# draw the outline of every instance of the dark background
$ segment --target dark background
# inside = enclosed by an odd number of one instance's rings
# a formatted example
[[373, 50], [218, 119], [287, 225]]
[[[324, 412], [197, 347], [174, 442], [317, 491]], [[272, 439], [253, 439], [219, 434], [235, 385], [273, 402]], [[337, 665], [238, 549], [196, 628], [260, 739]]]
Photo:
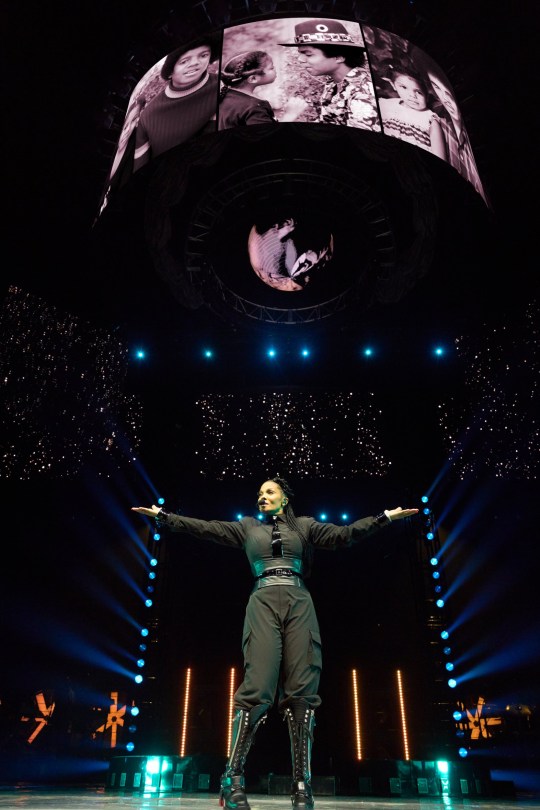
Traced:
[[[110, 465], [98, 452], [75, 473], [5, 477], [4, 633], [2, 673], [3, 747], [30, 762], [19, 717], [34, 712], [33, 694], [52, 689], [58, 700], [57, 722], [38, 739], [42, 752], [63, 750], [75, 720], [79, 740], [87, 741], [97, 724], [89, 711], [111, 687], [108, 653], [130, 671], [137, 632], [126, 616], [139, 612], [145, 526], [128, 508], [163, 494], [168, 505], [190, 514], [228, 519], [251, 508], [254, 488], [273, 470], [254, 467], [253, 478], [208, 479], [197, 465], [201, 426], [193, 404], [200, 393], [285, 390], [373, 392], [381, 407], [380, 438], [393, 470], [386, 478], [331, 481], [300, 477], [294, 483], [299, 513], [346, 510], [354, 518], [398, 505], [414, 506], [431, 487], [442, 540], [453, 538], [444, 574], [449, 586], [456, 582], [447, 619], [456, 626], [455, 659], [466, 674], [459, 694], [473, 706], [482, 693], [499, 714], [508, 704], [530, 705], [533, 719], [506, 727], [504, 737], [483, 741], [495, 760], [538, 766], [538, 696], [539, 672], [536, 511], [538, 460], [532, 435], [537, 426], [534, 363], [538, 338], [535, 227], [537, 114], [530, 61], [539, 14], [531, 3], [507, 9], [487, 3], [357, 2], [363, 21], [406, 37], [431, 55], [451, 78], [465, 118], [492, 210], [451, 170], [426, 154], [419, 158], [434, 182], [438, 207], [437, 233], [429, 271], [395, 301], [362, 307], [335, 322], [281, 328], [219, 316], [206, 306], [193, 310], [181, 306], [154, 267], [142, 235], [144, 182], [129, 205], [102, 226], [93, 227], [109, 163], [111, 102], [122, 103], [127, 66], [140, 73], [170, 48], [171, 37], [160, 34], [166, 21], [181, 41], [199, 26], [220, 27], [236, 4], [192, 3], [171, 11], [170, 4], [86, 3], [3, 3], [4, 129], [3, 291], [7, 301], [11, 284], [122, 342], [130, 352], [123, 389], [143, 407], [136, 464]], [[345, 768], [350, 756], [338, 726], [348, 668], [363, 666], [372, 685], [374, 724], [390, 697], [382, 685], [389, 669], [424, 649], [426, 593], [418, 571], [421, 566], [412, 525], [384, 533], [376, 547], [352, 550], [348, 559], [317, 560], [312, 586], [325, 642], [325, 667], [318, 737], [317, 769]], [[233, 552], [176, 538], [161, 548], [160, 650], [152, 660], [162, 691], [149, 714], [161, 724], [147, 729], [152, 741], [168, 746], [177, 731], [163, 719], [178, 687], [177, 673], [187, 664], [201, 668], [194, 735], [202, 752], [213, 752], [221, 708], [218, 669], [239, 664], [241, 620], [250, 585], [247, 567]], [[504, 381], [518, 453], [532, 453], [528, 465], [494, 467], [489, 442], [479, 440], [472, 470], [464, 475], [449, 460], [449, 449], [439, 423], [440, 405], [449, 401], [478, 418], [469, 377], [474, 352], [497, 351], [501, 366], [489, 366], [496, 381], [507, 357], [516, 373]], [[282, 759], [269, 749], [283, 731], [276, 718], [254, 756], [253, 770], [286, 769], [287, 742], [281, 739]], [[418, 740], [429, 750], [453, 751], [452, 728], [441, 743], [419, 703]], [[392, 719], [379, 733], [370, 757], [398, 757]], [[390, 211], [397, 234], [406, 233], [414, 216], [406, 199]], [[269, 369], [262, 352], [273, 339], [282, 347], [281, 360]], [[315, 348], [311, 363], [300, 368], [295, 351], [306, 341]], [[320, 14], [349, 17], [346, 5], [322, 4]], [[372, 363], [363, 362], [358, 349], [368, 341], [379, 349]], [[210, 343], [218, 348], [213, 364], [203, 364], [200, 350]], [[503, 406], [493, 417], [499, 443], [507, 412]], [[430, 352], [436, 341], [450, 348], [445, 358], [435, 361]], [[147, 347], [148, 360], [137, 364], [131, 352], [137, 346]], [[425, 667], [416, 670], [432, 684], [428, 654]], [[470, 352], [457, 351], [455, 341], [463, 335]], [[24, 426], [12, 424], [13, 434], [24, 437]], [[5, 419], [3, 442], [11, 429]]]

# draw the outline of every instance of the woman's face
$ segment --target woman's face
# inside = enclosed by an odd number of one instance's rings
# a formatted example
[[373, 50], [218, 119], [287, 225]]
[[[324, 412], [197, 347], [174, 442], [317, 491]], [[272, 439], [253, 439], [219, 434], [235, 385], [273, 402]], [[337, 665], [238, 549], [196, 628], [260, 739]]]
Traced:
[[202, 78], [206, 71], [210, 62], [211, 54], [211, 50], [209, 46], [200, 46], [187, 51], [179, 57], [172, 71], [171, 80], [173, 86], [179, 88], [192, 85]]
[[259, 489], [257, 501], [259, 510], [261, 514], [268, 515], [282, 514], [284, 506], [287, 500], [280, 486], [273, 481], [266, 481]]

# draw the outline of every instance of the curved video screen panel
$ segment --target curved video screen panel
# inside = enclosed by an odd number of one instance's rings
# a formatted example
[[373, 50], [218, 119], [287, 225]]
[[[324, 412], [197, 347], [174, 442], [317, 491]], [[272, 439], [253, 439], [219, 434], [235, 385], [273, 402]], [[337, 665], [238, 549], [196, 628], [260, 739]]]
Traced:
[[410, 42], [388, 31], [346, 20], [311, 17], [292, 17], [255, 21], [230, 27], [183, 45], [163, 57], [141, 78], [131, 95], [102, 202], [102, 211], [112, 196], [135, 172], [166, 151], [206, 134], [244, 126], [273, 126], [286, 122], [347, 126], [399, 139], [432, 153], [452, 166], [486, 200], [469, 139], [451, 84], [434, 60]]

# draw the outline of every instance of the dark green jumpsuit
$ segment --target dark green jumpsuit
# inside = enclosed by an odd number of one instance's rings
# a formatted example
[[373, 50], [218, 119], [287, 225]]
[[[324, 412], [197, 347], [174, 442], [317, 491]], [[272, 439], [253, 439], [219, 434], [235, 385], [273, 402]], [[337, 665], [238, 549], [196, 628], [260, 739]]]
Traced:
[[[321, 701], [318, 692], [322, 662], [321, 641], [318, 622], [312, 599], [302, 577], [304, 569], [304, 548], [300, 536], [289, 528], [284, 514], [276, 517], [282, 540], [283, 557], [272, 557], [272, 522], [262, 522], [251, 516], [234, 522], [208, 521], [165, 513], [159, 519], [160, 525], [175, 531], [245, 550], [256, 582], [246, 608], [242, 642], [245, 668], [243, 681], [235, 693], [235, 708], [264, 713], [272, 706], [279, 689], [279, 710], [283, 711], [294, 699], [302, 698], [311, 709], [316, 709]], [[348, 547], [390, 522], [384, 513], [376, 517], [368, 517], [344, 526], [318, 522], [309, 516], [296, 518], [305, 536], [313, 547], [331, 550]], [[274, 570], [276, 574], [259, 578], [262, 574]]]

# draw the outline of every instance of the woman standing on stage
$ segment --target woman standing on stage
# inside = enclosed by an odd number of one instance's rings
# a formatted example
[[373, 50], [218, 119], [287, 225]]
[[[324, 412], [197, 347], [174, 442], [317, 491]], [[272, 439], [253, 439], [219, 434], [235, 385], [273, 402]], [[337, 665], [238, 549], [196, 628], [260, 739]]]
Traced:
[[309, 575], [314, 548], [330, 550], [349, 547], [393, 522], [416, 514], [419, 510], [397, 508], [341, 526], [318, 522], [313, 517], [296, 517], [291, 504], [292, 489], [283, 478], [276, 476], [263, 483], [258, 492], [257, 505], [263, 520], [248, 516], [234, 522], [200, 520], [168, 513], [158, 507], [132, 507], [133, 511], [155, 518], [162, 527], [244, 550], [248, 558], [254, 578], [254, 586], [247, 605], [243, 632], [244, 678], [234, 697], [235, 712], [230, 755], [221, 779], [221, 803], [229, 810], [251, 810], [245, 791], [244, 766], [256, 732], [278, 695], [278, 709], [287, 721], [291, 743], [292, 763], [291, 801], [294, 810], [313, 810], [314, 805], [311, 784], [311, 754], [316, 710], [321, 702], [318, 692], [322, 663], [321, 642], [316, 612], [304, 579]]

